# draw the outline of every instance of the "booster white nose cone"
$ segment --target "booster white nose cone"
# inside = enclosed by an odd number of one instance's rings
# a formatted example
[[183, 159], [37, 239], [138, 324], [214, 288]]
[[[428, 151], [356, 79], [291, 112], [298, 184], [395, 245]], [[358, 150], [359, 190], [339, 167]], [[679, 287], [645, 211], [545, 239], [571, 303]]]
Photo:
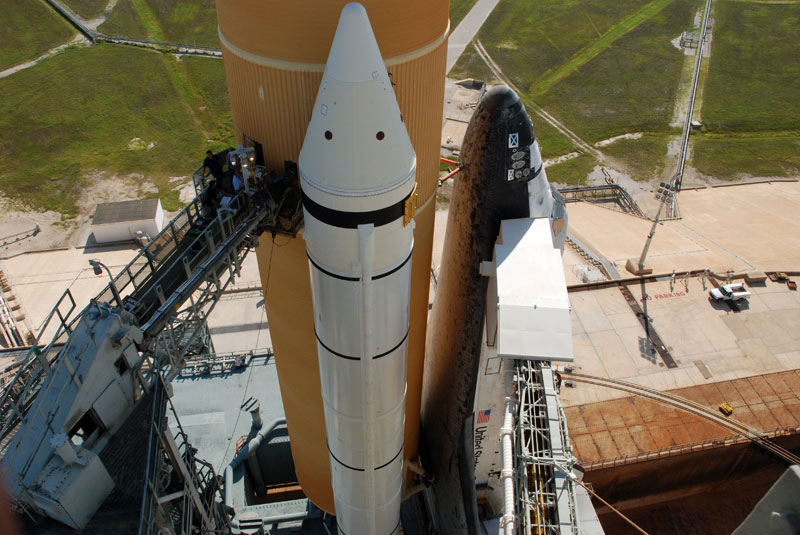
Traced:
[[322, 393], [338, 529], [340, 533], [390, 535], [399, 531], [402, 473], [407, 349], [413, 224], [407, 202], [414, 193], [416, 160], [390, 81], [364, 7], [351, 2], [342, 11], [299, 160], [305, 224], [304, 234], [309, 260]]
[[[325, 201], [336, 203], [331, 208], [349, 211], [364, 211], [400, 200], [408, 195], [415, 174], [416, 159], [382, 58], [365, 10], [359, 3], [349, 3], [342, 11], [299, 159], [304, 181], [303, 188], [308, 197], [317, 202], [325, 199], [319, 194], [326, 192], [339, 198]], [[380, 195], [365, 206], [363, 200], [355, 198]]]

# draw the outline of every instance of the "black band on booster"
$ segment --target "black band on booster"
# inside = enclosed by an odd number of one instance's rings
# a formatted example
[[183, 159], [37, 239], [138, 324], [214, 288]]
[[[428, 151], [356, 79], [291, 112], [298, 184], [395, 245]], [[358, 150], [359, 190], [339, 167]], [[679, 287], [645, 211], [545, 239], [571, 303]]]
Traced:
[[301, 192], [302, 194], [303, 208], [315, 218], [326, 224], [337, 227], [354, 229], [363, 224], [374, 224], [375, 227], [390, 223], [398, 219], [403, 217], [405, 210], [405, 202], [411, 194], [397, 203], [381, 209], [365, 212], [345, 212], [328, 208], [317, 203], [308, 197], [305, 192]]

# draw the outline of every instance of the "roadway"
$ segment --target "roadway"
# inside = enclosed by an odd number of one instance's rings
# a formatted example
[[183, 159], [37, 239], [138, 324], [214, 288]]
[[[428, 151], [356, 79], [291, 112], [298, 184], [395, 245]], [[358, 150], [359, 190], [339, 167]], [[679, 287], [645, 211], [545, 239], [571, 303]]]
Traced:
[[449, 73], [461, 55], [480, 29], [500, 0], [479, 0], [451, 33], [448, 42], [448, 51], [446, 65], [446, 73]]

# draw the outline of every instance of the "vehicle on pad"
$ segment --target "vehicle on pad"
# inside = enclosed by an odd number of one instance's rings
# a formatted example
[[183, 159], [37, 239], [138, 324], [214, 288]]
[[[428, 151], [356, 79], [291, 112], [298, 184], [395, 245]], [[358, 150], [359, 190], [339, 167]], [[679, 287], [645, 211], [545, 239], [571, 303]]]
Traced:
[[735, 283], [721, 286], [713, 289], [709, 292], [710, 298], [716, 301], [736, 301], [748, 298], [751, 294], [745, 287], [743, 283]]

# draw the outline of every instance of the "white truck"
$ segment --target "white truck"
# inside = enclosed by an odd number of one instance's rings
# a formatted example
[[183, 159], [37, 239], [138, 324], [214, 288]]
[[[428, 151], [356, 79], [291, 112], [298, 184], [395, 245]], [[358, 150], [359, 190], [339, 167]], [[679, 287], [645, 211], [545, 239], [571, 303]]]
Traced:
[[709, 294], [711, 299], [717, 301], [736, 301], [748, 298], [751, 294], [745, 287], [743, 283], [734, 283], [725, 285], [712, 289]]

